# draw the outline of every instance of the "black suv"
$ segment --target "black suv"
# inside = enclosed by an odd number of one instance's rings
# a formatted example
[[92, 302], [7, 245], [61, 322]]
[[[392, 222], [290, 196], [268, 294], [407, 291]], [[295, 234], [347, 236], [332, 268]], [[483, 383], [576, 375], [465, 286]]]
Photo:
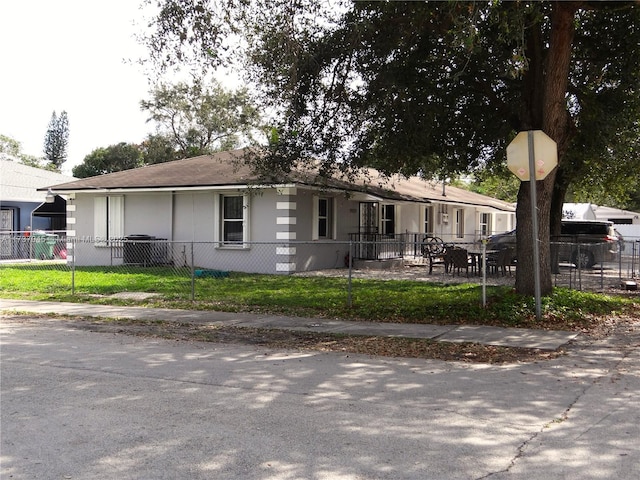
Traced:
[[[622, 239], [614, 228], [613, 223], [608, 221], [586, 220], [572, 220], [564, 219], [561, 225], [561, 235], [551, 238], [552, 245], [558, 245], [558, 262], [569, 262], [584, 268], [590, 268], [597, 264], [615, 260], [619, 252]], [[511, 247], [516, 251], [516, 229], [502, 234], [493, 235], [488, 238], [487, 250], [498, 250]]]

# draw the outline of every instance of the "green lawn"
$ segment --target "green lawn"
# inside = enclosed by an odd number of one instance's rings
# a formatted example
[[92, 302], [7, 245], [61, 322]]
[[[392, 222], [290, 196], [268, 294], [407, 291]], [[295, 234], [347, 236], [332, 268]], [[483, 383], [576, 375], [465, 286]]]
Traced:
[[[206, 309], [228, 311], [250, 311], [389, 322], [422, 323], [458, 323], [571, 329], [588, 328], [600, 315], [637, 312], [639, 305], [630, 299], [557, 288], [550, 297], [543, 298], [543, 321], [537, 323], [533, 299], [516, 295], [511, 287], [487, 287], [488, 307], [483, 309], [481, 286], [476, 284], [442, 284], [408, 281], [352, 280], [352, 304], [348, 305], [348, 284], [347, 279], [230, 273], [227, 278], [196, 278], [194, 284], [195, 300], [191, 301], [192, 283], [189, 271], [170, 268], [77, 267], [74, 273], [75, 293], [72, 295], [72, 273], [67, 266], [12, 265], [0, 267], [0, 296], [6, 298], [87, 302], [106, 304], [130, 304], [176, 308]], [[115, 299], [109, 296], [119, 292], [156, 292], [159, 297], [142, 301]]]

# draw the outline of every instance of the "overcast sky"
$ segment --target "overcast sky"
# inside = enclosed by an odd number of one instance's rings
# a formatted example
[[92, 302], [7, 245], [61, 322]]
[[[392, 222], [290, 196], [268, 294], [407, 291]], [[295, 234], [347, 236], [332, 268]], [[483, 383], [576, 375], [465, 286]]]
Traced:
[[138, 65], [126, 62], [140, 57], [145, 52], [132, 36], [140, 27], [133, 24], [143, 22], [138, 0], [29, 0], [21, 1], [3, 0], [0, 4], [0, 49], [3, 69], [0, 78], [0, 134], [9, 136], [20, 142], [24, 153], [39, 157], [43, 156], [43, 143], [52, 112], [67, 111], [70, 135], [67, 161], [63, 166], [63, 173], [69, 174], [72, 167], [82, 162], [85, 156], [95, 149], [122, 142], [139, 143], [154, 127], [146, 122], [146, 115], [139, 109], [139, 103], [148, 93], [147, 79]]

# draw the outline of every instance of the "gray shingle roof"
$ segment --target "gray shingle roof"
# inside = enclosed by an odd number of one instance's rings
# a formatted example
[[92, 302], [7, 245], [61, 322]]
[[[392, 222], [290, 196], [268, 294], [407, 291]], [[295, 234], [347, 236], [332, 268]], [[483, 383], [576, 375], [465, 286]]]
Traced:
[[[179, 189], [230, 186], [245, 186], [264, 183], [242, 160], [244, 150], [235, 150], [216, 154], [190, 158], [82, 179], [52, 186], [53, 190], [67, 193], [94, 190], [128, 189], [132, 190]], [[310, 171], [295, 171], [288, 178], [272, 184], [292, 183], [323, 188], [339, 189], [354, 192], [365, 192], [383, 199], [418, 202], [441, 202], [484, 206], [505, 211], [514, 211], [514, 207], [508, 203], [448, 185], [445, 196], [442, 191], [442, 184], [426, 181], [416, 177], [407, 178], [396, 176], [385, 178], [374, 169], [370, 169], [355, 178], [351, 179], [336, 176], [329, 179], [320, 179]]]
[[43, 202], [46, 194], [40, 190], [46, 191], [47, 187], [56, 183], [67, 182], [74, 179], [73, 177], [42, 169], [29, 166], [15, 161], [0, 159], [0, 199], [4, 201], [37, 202]]

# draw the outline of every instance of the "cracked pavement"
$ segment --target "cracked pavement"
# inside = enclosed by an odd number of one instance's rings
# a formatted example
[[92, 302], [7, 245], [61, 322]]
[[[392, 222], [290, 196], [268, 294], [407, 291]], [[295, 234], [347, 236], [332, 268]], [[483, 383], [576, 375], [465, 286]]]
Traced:
[[489, 365], [328, 353], [269, 350], [263, 347], [169, 340], [78, 330], [63, 322], [39, 319], [24, 323], [1, 319], [1, 478], [14, 479], [152, 479], [472, 479], [583, 479], [640, 478], [640, 321], [618, 324], [610, 334], [599, 339], [580, 336], [570, 345], [566, 356], [538, 363]]

